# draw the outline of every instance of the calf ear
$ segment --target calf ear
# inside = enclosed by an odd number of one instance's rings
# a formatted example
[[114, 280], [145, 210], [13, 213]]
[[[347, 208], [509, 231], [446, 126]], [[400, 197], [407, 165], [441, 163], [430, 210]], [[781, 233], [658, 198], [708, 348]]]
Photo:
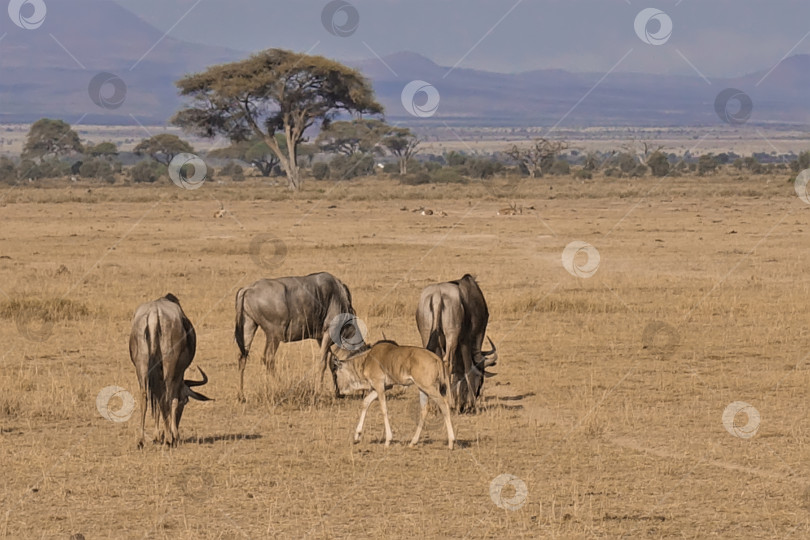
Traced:
[[489, 371], [484, 371], [484, 377], [487, 378], [497, 375], [495, 373], [487, 372]]

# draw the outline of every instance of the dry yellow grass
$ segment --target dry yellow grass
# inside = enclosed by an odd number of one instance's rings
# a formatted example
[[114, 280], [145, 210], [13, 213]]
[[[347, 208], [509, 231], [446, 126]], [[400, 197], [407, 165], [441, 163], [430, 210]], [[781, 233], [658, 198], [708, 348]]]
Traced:
[[[255, 183], [206, 185], [189, 193], [173, 186], [6, 189], [0, 250], [0, 333], [4, 347], [0, 368], [0, 536], [7, 537], [239, 537], [727, 537], [807, 537], [810, 533], [810, 466], [808, 446], [808, 322], [810, 208], [798, 199], [783, 177], [576, 181], [566, 178], [498, 185], [404, 187], [372, 180], [336, 185], [310, 182], [300, 195]], [[477, 275], [491, 310], [489, 331], [501, 354], [496, 377], [488, 380], [480, 413], [453, 417], [460, 449], [447, 451], [441, 424], [428, 424], [427, 440], [413, 450], [405, 446], [415, 427], [414, 389], [392, 392], [390, 414], [397, 445], [383, 449], [380, 408], [372, 406], [362, 444], [350, 444], [360, 407], [359, 399], [333, 400], [330, 385], [318, 385], [315, 342], [281, 345], [275, 380], [265, 376], [257, 356], [264, 342], [259, 336], [248, 364], [247, 404], [238, 403], [232, 302], [236, 289], [261, 277], [308, 273], [328, 269], [348, 284], [373, 340], [385, 335], [406, 344], [419, 343], [412, 313], [422, 286], [469, 272]], [[205, 392], [217, 401], [189, 403], [182, 423], [180, 448], [135, 450], [137, 415], [119, 424], [100, 417], [95, 400], [101, 389], [114, 384], [134, 392], [138, 385], [126, 350], [130, 318], [138, 303], [174, 292], [198, 330], [197, 364], [211, 377]], [[562, 268], [561, 253], [575, 239], [596, 247], [602, 260], [592, 278], [577, 278]], [[723, 409], [736, 400], [752, 404], [762, 417], [754, 438], [732, 436], [722, 423]], [[249, 254], [251, 240], [261, 233], [282, 240], [287, 253], [277, 266], [260, 267]], [[491, 483], [502, 474], [513, 474], [526, 485], [526, 497], [510, 485], [501, 494], [522, 504], [516, 511], [497, 507], [490, 495]], [[536, 208], [519, 216], [496, 216], [506, 200]], [[447, 218], [402, 211], [401, 207], [445, 210]], [[258, 261], [273, 265], [279, 260], [263, 252]], [[222, 200], [229, 214], [213, 218]]]

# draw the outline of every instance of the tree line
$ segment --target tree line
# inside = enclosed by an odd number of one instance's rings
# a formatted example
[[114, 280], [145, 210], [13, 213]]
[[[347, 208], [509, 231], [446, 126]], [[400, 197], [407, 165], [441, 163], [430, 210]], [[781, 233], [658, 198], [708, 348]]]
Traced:
[[[709, 175], [726, 166], [756, 174], [788, 170], [794, 173], [810, 167], [810, 152], [776, 157], [766, 154], [742, 156], [727, 153], [678, 156], [647, 144], [606, 152], [580, 153], [565, 141], [542, 138], [515, 145], [505, 151], [487, 154], [450, 152], [439, 155], [420, 154], [421, 140], [407, 128], [387, 124], [370, 84], [358, 71], [327, 58], [271, 48], [241, 61], [212, 66], [200, 73], [187, 75], [175, 83], [188, 102], [169, 122], [190, 134], [229, 142], [228, 146], [207, 152], [206, 157], [227, 161], [220, 174], [235, 180], [244, 178], [243, 164], [254, 168], [263, 176], [285, 176], [290, 189], [300, 190], [304, 169], [314, 178], [342, 180], [381, 172], [395, 175], [404, 183], [459, 182], [513, 172], [535, 178], [547, 175], [571, 175], [583, 181], [599, 172], [608, 177], [664, 176], [690, 174]], [[65, 121], [43, 118], [32, 124], [19, 160], [0, 157], [0, 180], [5, 182], [71, 175], [113, 182], [124, 172], [117, 145], [109, 141], [84, 146], [75, 131]], [[131, 152], [144, 159], [127, 168], [127, 174], [133, 182], [154, 182], [166, 174], [166, 168], [178, 153], [195, 153], [192, 145], [173, 133], [158, 133], [139, 142]]]

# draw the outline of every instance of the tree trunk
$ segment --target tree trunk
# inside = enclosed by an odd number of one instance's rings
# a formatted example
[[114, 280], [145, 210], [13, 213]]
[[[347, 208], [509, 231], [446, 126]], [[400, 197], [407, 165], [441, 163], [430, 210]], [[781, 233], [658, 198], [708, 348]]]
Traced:
[[400, 175], [406, 175], [407, 173], [407, 165], [408, 159], [404, 157], [400, 157], [399, 159], [399, 163]]

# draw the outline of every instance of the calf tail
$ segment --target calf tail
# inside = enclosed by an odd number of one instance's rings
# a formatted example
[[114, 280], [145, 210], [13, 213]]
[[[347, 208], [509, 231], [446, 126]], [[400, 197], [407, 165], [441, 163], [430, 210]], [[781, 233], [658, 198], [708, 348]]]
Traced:
[[163, 377], [162, 352], [160, 346], [161, 332], [159, 314], [157, 310], [148, 313], [146, 321], [147, 322], [144, 335], [147, 346], [148, 358], [146, 384], [146, 389], [152, 409], [154, 415], [157, 415], [161, 408], [161, 402], [163, 398], [165, 385]]
[[235, 334], [235, 339], [242, 357], [247, 357], [248, 353], [245, 346], [244, 335], [244, 299], [245, 289], [240, 287], [236, 295], [236, 311]]
[[444, 382], [440, 382], [439, 389], [441, 396], [446, 397], [447, 393], [447, 384]]

